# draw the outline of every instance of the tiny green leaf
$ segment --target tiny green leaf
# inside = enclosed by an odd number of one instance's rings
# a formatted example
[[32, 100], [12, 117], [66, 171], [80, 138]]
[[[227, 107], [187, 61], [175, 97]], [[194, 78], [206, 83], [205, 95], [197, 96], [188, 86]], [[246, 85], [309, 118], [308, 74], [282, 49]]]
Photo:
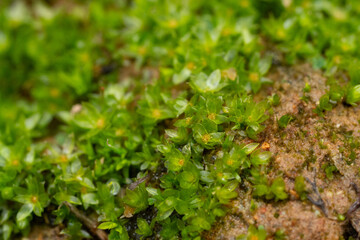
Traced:
[[286, 128], [289, 123], [293, 120], [295, 119], [290, 115], [286, 114], [287, 115], [283, 115], [278, 121], [278, 124], [280, 128]]
[[346, 101], [349, 105], [350, 104], [354, 106], [357, 105], [357, 104], [360, 100], [360, 84], [355, 86], [354, 86], [349, 89], [348, 92], [346, 96]]
[[262, 152], [260, 151], [256, 151], [251, 154], [251, 158], [250, 159], [252, 164], [256, 166], [261, 165], [267, 164], [272, 155], [271, 152], [266, 151]]
[[22, 205], [22, 206], [18, 212], [16, 216], [16, 220], [18, 221], [22, 221], [26, 219], [32, 212], [34, 208], [33, 204], [26, 204]]
[[100, 229], [112, 229], [118, 226], [118, 224], [113, 222], [105, 222], [101, 223], [98, 227]]

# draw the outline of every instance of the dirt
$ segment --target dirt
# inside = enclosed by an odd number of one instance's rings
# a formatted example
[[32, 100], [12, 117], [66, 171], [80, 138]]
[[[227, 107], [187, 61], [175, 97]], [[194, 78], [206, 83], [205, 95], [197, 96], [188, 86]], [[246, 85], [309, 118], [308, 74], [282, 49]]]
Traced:
[[[355, 229], [359, 229], [360, 213], [355, 213], [348, 217], [352, 220], [337, 221], [338, 214], [346, 215], [349, 208], [356, 200], [355, 190], [350, 186], [352, 182], [359, 186], [360, 153], [358, 147], [351, 148], [351, 144], [359, 140], [360, 132], [360, 108], [347, 106], [341, 103], [321, 117], [314, 113], [314, 109], [320, 98], [327, 90], [326, 79], [320, 71], [313, 70], [310, 65], [304, 64], [293, 67], [280, 66], [273, 70], [269, 77], [274, 81], [273, 85], [264, 90], [256, 96], [257, 101], [275, 92], [281, 97], [281, 103], [274, 109], [274, 113], [269, 120], [265, 123], [267, 127], [261, 136], [260, 141], [270, 145], [270, 151], [274, 154], [269, 178], [273, 179], [278, 176], [283, 176], [289, 196], [287, 200], [280, 202], [265, 202], [260, 199], [255, 199], [258, 206], [257, 211], [250, 212], [251, 193], [239, 189], [239, 198], [232, 202], [232, 207], [228, 215], [219, 221], [215, 228], [203, 235], [205, 239], [234, 239], [241, 234], [246, 234], [249, 224], [264, 225], [270, 240], [276, 231], [282, 230], [289, 239], [309, 239], [316, 240], [325, 239], [329, 240], [351, 235], [356, 238]], [[301, 175], [312, 181], [316, 181], [321, 197], [325, 203], [325, 209], [321, 209], [308, 200], [301, 201], [294, 189], [294, 181], [296, 177]], [[280, 129], [275, 121], [285, 114], [289, 114], [296, 119], [284, 129]], [[338, 171], [334, 172], [333, 180], [325, 175], [324, 166], [335, 165]], [[308, 102], [301, 100], [303, 94], [302, 90], [307, 82], [311, 85], [311, 91], [307, 94]], [[317, 198], [308, 182], [307, 190], [309, 195]]]

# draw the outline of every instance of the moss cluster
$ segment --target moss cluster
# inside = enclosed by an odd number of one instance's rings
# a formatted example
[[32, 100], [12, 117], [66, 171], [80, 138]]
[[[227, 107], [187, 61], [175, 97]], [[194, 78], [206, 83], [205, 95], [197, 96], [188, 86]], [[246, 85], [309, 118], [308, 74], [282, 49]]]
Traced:
[[[270, 182], [266, 175], [272, 154], [259, 146], [258, 135], [266, 128], [266, 121], [280, 101], [276, 93], [260, 103], [252, 98], [263, 86], [273, 84], [267, 75], [273, 64], [295, 64], [301, 61], [310, 62], [314, 68], [323, 70], [329, 79], [329, 90], [321, 99], [315, 111], [320, 115], [340, 102], [355, 105], [360, 101], [360, 50], [355, 43], [359, 42], [360, 4], [359, 0], [335, 1], [226, 0], [222, 1], [197, 0], [71, 1], [5, 1], [0, 2], [0, 189], [0, 239], [10, 240], [16, 235], [28, 235], [33, 219], [50, 215], [54, 218], [53, 225], [64, 224], [63, 233], [74, 239], [107, 236], [111, 240], [154, 237], [165, 239], [200, 239], [202, 231], [210, 229], [216, 220], [226, 214], [228, 203], [238, 195], [236, 190], [241, 183], [248, 182], [254, 197], [280, 202], [288, 197], [281, 175]], [[85, 224], [74, 209], [82, 210], [90, 219], [95, 215], [100, 233]], [[240, 238], [265, 239], [266, 233], [263, 227], [250, 226], [248, 235]], [[302, 199], [307, 198], [303, 178], [297, 178], [295, 188]], [[277, 123], [284, 129], [294, 118], [285, 114]], [[330, 179], [334, 171], [333, 166], [324, 166]], [[305, 86], [303, 99], [310, 90], [310, 86]], [[277, 238], [283, 239], [283, 233], [279, 232]], [[339, 76], [346, 76], [345, 82]]]

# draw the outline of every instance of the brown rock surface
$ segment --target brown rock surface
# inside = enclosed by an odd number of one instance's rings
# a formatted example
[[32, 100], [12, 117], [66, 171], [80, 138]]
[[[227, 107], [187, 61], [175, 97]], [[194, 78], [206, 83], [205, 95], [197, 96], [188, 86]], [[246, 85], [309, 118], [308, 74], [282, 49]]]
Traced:
[[[360, 132], [360, 108], [347, 106], [341, 103], [322, 117], [312, 112], [320, 98], [327, 91], [326, 79], [320, 71], [315, 71], [309, 65], [305, 64], [294, 67], [279, 67], [268, 76], [275, 81], [273, 85], [256, 96], [257, 101], [273, 93], [277, 93], [281, 99], [280, 105], [274, 107], [274, 113], [266, 123], [266, 128], [259, 140], [270, 145], [270, 150], [274, 156], [271, 164], [270, 179], [280, 176], [284, 178], [289, 199], [281, 202], [265, 202], [260, 199], [255, 199], [258, 206], [257, 211], [250, 212], [251, 193], [247, 192], [240, 187], [238, 200], [233, 201], [231, 209], [226, 217], [220, 220], [212, 230], [204, 235], [204, 239], [234, 239], [241, 234], [246, 233], [249, 224], [264, 225], [270, 237], [278, 230], [283, 230], [288, 238], [293, 240], [298, 239], [338, 239], [344, 235], [349, 235], [350, 221], [341, 222], [336, 220], [339, 213], [345, 215], [349, 208], [356, 199], [355, 191], [350, 185], [354, 183], [359, 186], [360, 152], [358, 147], [351, 147], [355, 142], [359, 142]], [[299, 200], [294, 189], [294, 180], [299, 174], [311, 180], [315, 179], [321, 196], [324, 201], [328, 216], [311, 202]], [[280, 129], [275, 121], [285, 114], [291, 114], [295, 119], [284, 129]], [[334, 165], [338, 169], [331, 180], [325, 175], [324, 166]], [[311, 91], [307, 95], [309, 100], [306, 102], [300, 99], [303, 95], [302, 91], [307, 81], [311, 87]], [[309, 195], [315, 196], [309, 183], [307, 189]], [[352, 226], [356, 229], [360, 226]]]

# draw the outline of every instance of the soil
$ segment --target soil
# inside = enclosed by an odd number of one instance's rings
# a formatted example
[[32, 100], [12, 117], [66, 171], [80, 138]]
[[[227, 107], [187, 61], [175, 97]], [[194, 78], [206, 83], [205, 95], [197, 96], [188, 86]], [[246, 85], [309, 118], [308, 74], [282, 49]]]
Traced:
[[[266, 202], [256, 198], [257, 210], [251, 212], [250, 208], [251, 194], [239, 188], [239, 198], [232, 202], [232, 206], [228, 215], [219, 221], [212, 230], [204, 234], [204, 239], [233, 239], [242, 234], [246, 234], [248, 226], [252, 224], [264, 226], [269, 236], [273, 236], [277, 230], [282, 230], [289, 239], [335, 240], [350, 236], [357, 237], [356, 229], [360, 230], [360, 211], [355, 211], [344, 221], [338, 221], [336, 217], [340, 214], [345, 215], [353, 203], [357, 200], [355, 191], [351, 184], [359, 185], [360, 153], [359, 148], [351, 149], [349, 142], [358, 142], [360, 134], [360, 107], [350, 107], [341, 103], [321, 117], [313, 112], [320, 98], [327, 90], [325, 76], [319, 71], [314, 71], [308, 63], [289, 68], [281, 66], [271, 72], [270, 77], [275, 83], [257, 95], [256, 99], [260, 100], [266, 96], [276, 92], [280, 97], [282, 102], [274, 109], [274, 113], [269, 120], [265, 123], [267, 127], [260, 137], [261, 141], [270, 145], [270, 150], [273, 154], [273, 160], [271, 164], [270, 179], [280, 176], [284, 178], [289, 199], [281, 202]], [[308, 200], [301, 201], [294, 189], [294, 181], [296, 177], [301, 175], [315, 183], [325, 204], [324, 210], [318, 207]], [[295, 118], [285, 129], [280, 129], [275, 121], [285, 114], [289, 114]], [[338, 169], [331, 180], [325, 175], [324, 166], [334, 165]], [[307, 102], [300, 99], [303, 95], [302, 89], [307, 81], [311, 87]], [[309, 182], [307, 185], [308, 195], [317, 198]]]

